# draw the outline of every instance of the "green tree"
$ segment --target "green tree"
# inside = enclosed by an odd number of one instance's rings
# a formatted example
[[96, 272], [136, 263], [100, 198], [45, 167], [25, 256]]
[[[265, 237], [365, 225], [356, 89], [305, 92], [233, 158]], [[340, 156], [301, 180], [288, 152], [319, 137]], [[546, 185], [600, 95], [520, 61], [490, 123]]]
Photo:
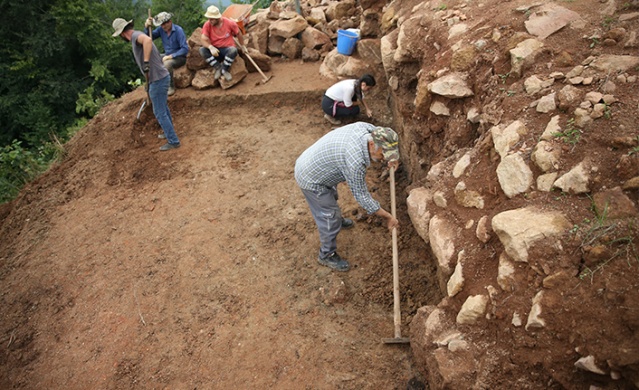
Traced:
[[195, 29], [202, 26], [203, 22], [204, 6], [204, 0], [154, 0], [152, 6], [153, 15], [156, 15], [160, 12], [169, 12], [174, 15], [173, 18], [173, 22], [183, 28], [188, 39]]

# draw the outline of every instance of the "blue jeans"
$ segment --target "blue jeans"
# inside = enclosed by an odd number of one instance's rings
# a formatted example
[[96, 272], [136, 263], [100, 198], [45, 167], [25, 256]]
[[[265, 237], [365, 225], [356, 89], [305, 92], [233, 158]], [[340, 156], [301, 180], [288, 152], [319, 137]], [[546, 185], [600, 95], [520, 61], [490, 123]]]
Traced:
[[238, 54], [238, 49], [234, 46], [229, 47], [223, 47], [217, 48], [219, 53], [217, 57], [213, 57], [210, 51], [207, 47], [201, 47], [199, 50], [200, 55], [204, 58], [206, 62], [210, 64], [211, 66], [216, 67], [220, 64], [222, 64], [224, 70], [228, 70], [231, 66]]
[[163, 131], [168, 143], [173, 144], [179, 144], [180, 142], [175, 132], [170, 111], [168, 105], [168, 90], [170, 82], [170, 76], [167, 76], [157, 81], [150, 83], [149, 88], [149, 94], [152, 104], [153, 112]]
[[336, 187], [328, 188], [327, 186], [326, 191], [321, 192], [317, 192], [301, 189], [306, 199], [314, 219], [318, 228], [320, 240], [320, 257], [324, 258], [337, 250], [336, 237], [341, 229], [342, 221], [342, 216], [341, 211], [337, 203], [338, 195]]

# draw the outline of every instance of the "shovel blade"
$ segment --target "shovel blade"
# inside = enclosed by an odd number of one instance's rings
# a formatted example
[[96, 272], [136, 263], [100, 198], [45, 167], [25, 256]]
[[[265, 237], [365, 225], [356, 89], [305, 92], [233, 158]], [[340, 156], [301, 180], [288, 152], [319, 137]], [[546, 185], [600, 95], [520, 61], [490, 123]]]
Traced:
[[408, 344], [410, 343], [410, 339], [408, 338], [397, 337], [395, 338], [386, 338], [382, 339], [382, 342], [385, 344]]
[[147, 104], [147, 100], [145, 99], [142, 104], [137, 114], [137, 115], [136, 119], [140, 119], [141, 114], [145, 108]]

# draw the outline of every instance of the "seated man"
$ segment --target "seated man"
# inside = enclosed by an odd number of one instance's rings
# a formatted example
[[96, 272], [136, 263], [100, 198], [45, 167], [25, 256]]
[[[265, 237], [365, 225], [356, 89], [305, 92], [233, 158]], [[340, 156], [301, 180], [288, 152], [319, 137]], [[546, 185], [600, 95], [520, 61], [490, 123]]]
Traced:
[[162, 59], [164, 67], [169, 71], [170, 77], [170, 83], [168, 93], [169, 96], [175, 93], [173, 70], [182, 66], [186, 63], [186, 59], [189, 49], [184, 31], [181, 27], [172, 23], [172, 14], [165, 12], [161, 12], [153, 18], [149, 18], [144, 25], [148, 28], [153, 24], [157, 27], [152, 33], [152, 39], [156, 39], [160, 37], [164, 48], [164, 52]]
[[218, 79], [223, 76], [226, 81], [231, 81], [232, 77], [229, 70], [238, 53], [233, 37], [237, 37], [241, 46], [244, 46], [244, 40], [242, 35], [236, 22], [228, 18], [223, 17], [216, 6], [209, 6], [204, 16], [209, 20], [204, 23], [201, 36], [202, 46], [199, 50], [200, 54], [215, 70], [214, 78]]

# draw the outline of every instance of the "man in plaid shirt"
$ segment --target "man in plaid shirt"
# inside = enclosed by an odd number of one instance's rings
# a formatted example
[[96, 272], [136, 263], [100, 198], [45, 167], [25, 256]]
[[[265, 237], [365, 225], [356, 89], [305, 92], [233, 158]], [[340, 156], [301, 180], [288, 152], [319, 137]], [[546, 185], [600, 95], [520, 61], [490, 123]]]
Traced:
[[339, 271], [348, 271], [350, 267], [348, 262], [337, 254], [336, 238], [341, 228], [353, 227], [354, 222], [350, 219], [342, 217], [341, 211], [337, 203], [338, 195], [336, 185], [341, 182], [347, 182], [356, 201], [370, 214], [374, 214], [386, 219], [388, 229], [399, 228], [398, 220], [380, 206], [379, 202], [373, 199], [368, 190], [365, 179], [366, 171], [371, 161], [387, 161], [389, 166], [397, 167], [399, 163], [398, 136], [392, 129], [379, 127], [363, 122], [357, 122], [334, 130], [326, 134], [300, 155], [295, 164], [295, 178], [306, 199], [319, 230], [320, 242], [319, 263]]

